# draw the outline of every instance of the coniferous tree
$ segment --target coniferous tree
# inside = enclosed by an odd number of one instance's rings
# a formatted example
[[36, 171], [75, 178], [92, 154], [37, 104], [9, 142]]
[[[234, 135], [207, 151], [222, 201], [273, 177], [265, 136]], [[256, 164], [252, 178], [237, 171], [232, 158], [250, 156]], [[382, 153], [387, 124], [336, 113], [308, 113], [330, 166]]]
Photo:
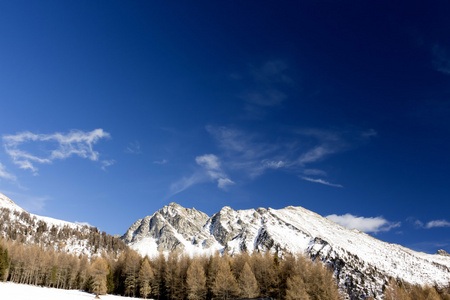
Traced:
[[254, 298], [258, 296], [259, 294], [259, 288], [257, 282], [253, 273], [248, 263], [246, 262], [240, 274], [239, 278], [240, 296], [246, 298]]
[[113, 271], [111, 265], [108, 264], [108, 273], [106, 278], [106, 282], [107, 292], [108, 294], [112, 294], [115, 290], [114, 276]]
[[309, 300], [310, 298], [306, 290], [305, 284], [301, 276], [299, 275], [294, 275], [293, 277], [289, 277], [287, 280], [286, 299], [287, 300]]
[[147, 257], [145, 257], [141, 265], [139, 272], [139, 280], [140, 294], [145, 300], [151, 292], [151, 283], [154, 275], [150, 265], [148, 261]]
[[228, 257], [224, 257], [218, 261], [218, 269], [217, 274], [215, 278], [214, 284], [213, 291], [217, 298], [224, 299], [228, 299], [233, 298], [239, 294], [239, 287], [237, 282], [231, 270], [229, 262], [227, 258]]
[[100, 295], [106, 294], [107, 290], [106, 282], [106, 278], [108, 271], [108, 267], [107, 263], [104, 259], [99, 257], [93, 263], [91, 268], [92, 284], [92, 290], [96, 295], [96, 299]]
[[166, 295], [166, 291], [165, 276], [167, 267], [167, 263], [163, 253], [161, 251], [159, 255], [156, 259], [153, 260], [154, 265], [152, 266], [153, 268], [154, 274], [154, 278], [152, 286], [152, 294], [158, 299], [164, 299]]
[[200, 263], [199, 259], [194, 259], [191, 263], [187, 271], [187, 277], [186, 281], [187, 287], [187, 296], [189, 300], [204, 300], [206, 297], [206, 278], [204, 269]]

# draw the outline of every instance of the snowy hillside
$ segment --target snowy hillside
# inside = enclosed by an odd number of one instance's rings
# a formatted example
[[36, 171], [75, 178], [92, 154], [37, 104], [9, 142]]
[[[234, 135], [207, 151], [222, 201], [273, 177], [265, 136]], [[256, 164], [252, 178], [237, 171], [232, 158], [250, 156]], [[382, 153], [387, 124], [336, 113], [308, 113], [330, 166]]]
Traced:
[[[2, 300], [87, 300], [94, 299], [95, 295], [80, 291], [74, 290], [64, 290], [60, 289], [39, 287], [35, 286], [0, 282], [0, 294]], [[125, 297], [110, 295], [99, 296], [102, 300], [128, 300], [139, 299], [137, 298]]]
[[94, 227], [83, 225], [28, 213], [3, 194], [0, 194], [0, 237], [7, 238], [25, 243], [32, 243], [47, 247], [53, 248], [57, 251], [62, 251], [71, 253], [77, 255], [81, 254], [91, 256], [99, 253], [104, 250], [108, 252], [116, 252], [127, 247], [127, 246], [120, 240], [100, 231]]
[[[33, 214], [30, 214], [30, 216], [35, 218], [38, 221], [43, 221], [49, 225], [54, 225], [60, 227], [68, 226], [68, 227], [79, 230], [83, 228], [83, 225], [81, 225], [74, 223], [56, 219], [48, 217], [41, 216]], [[6, 208], [11, 210], [11, 212], [26, 213], [27, 213], [24, 209], [15, 204], [12, 200], [3, 194], [0, 193], [0, 208]]]
[[391, 278], [398, 278], [413, 284], [424, 284], [446, 286], [450, 283], [450, 257], [442, 255], [431, 255], [417, 252], [401, 246], [380, 241], [358, 230], [350, 230], [302, 207], [288, 207], [280, 210], [262, 208], [236, 211], [227, 206], [211, 217], [194, 209], [187, 209], [172, 203], [152, 215], [138, 221], [131, 226], [122, 238], [127, 243], [142, 254], [152, 256], [159, 250], [168, 251], [180, 249], [192, 254], [212, 253], [217, 250], [231, 254], [240, 252], [244, 250], [249, 252], [260, 251], [304, 253], [313, 258], [318, 257], [333, 268], [341, 286], [352, 298], [374, 297], [380, 299], [383, 287]]

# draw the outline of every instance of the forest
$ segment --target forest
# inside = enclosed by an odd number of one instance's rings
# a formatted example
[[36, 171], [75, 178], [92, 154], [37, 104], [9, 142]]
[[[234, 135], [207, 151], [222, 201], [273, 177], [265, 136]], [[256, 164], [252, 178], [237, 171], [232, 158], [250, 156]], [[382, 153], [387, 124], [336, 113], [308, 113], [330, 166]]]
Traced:
[[[0, 280], [63, 289], [77, 289], [99, 294], [113, 294], [162, 300], [186, 299], [191, 300], [216, 299], [229, 299], [267, 297], [276, 299], [297, 300], [333, 300], [344, 299], [335, 283], [332, 272], [319, 262], [314, 262], [300, 255], [286, 255], [281, 259], [276, 254], [262, 253], [247, 254], [243, 253], [232, 257], [218, 254], [210, 257], [190, 257], [178, 252], [172, 252], [166, 256], [162, 253], [155, 258], [141, 257], [135, 250], [127, 249], [118, 254], [103, 252], [98, 256], [76, 255], [44, 248], [34, 244], [25, 245], [16, 241], [0, 239]], [[385, 287], [385, 300], [446, 300], [450, 299], [448, 291], [427, 286], [411, 286], [392, 279], [390, 284]]]

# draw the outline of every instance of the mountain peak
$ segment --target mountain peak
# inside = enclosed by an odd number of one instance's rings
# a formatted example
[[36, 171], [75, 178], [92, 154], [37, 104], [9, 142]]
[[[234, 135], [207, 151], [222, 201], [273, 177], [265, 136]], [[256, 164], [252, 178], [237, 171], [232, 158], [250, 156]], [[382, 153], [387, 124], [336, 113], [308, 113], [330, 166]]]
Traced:
[[21, 208], [16, 204], [9, 198], [3, 194], [1, 192], [0, 194], [0, 207], [4, 207], [9, 209], [18, 210], [24, 210]]
[[436, 255], [446, 256], [450, 257], [450, 254], [444, 250], [443, 249], [439, 249], [438, 251], [437, 249]]

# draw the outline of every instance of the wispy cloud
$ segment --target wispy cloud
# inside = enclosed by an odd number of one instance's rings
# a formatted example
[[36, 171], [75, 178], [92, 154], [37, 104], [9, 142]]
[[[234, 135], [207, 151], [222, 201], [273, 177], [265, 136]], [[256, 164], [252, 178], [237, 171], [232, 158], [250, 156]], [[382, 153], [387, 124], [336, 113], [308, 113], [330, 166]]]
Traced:
[[262, 119], [266, 115], [270, 108], [281, 106], [284, 101], [288, 98], [288, 92], [293, 85], [294, 80], [288, 75], [289, 66], [285, 61], [278, 59], [267, 61], [259, 65], [250, 65], [247, 70], [247, 71], [242, 74], [232, 74], [231, 78], [234, 80], [240, 80], [246, 82], [247, 89], [238, 94], [238, 97], [245, 101], [244, 107], [247, 114], [244, 118], [257, 119]]
[[162, 165], [166, 164], [169, 162], [167, 161], [169, 160], [164, 159], [157, 161], [153, 161], [153, 164]]
[[1, 178], [12, 181], [16, 181], [17, 179], [17, 178], [14, 174], [10, 173], [7, 171], [5, 166], [1, 163], [0, 164], [0, 178]]
[[435, 44], [432, 48], [432, 63], [435, 70], [441, 72], [445, 74], [450, 74], [450, 56], [449, 51], [445, 48], [438, 44]]
[[280, 83], [291, 84], [293, 83], [293, 79], [285, 73], [289, 69], [289, 65], [283, 60], [279, 59], [274, 59], [276, 60], [271, 60], [267, 61], [259, 66], [250, 66], [250, 70], [249, 72], [252, 77], [254, 81], [263, 83], [268, 84]]
[[169, 198], [175, 195], [184, 191], [190, 187], [199, 183], [207, 181], [207, 178], [204, 173], [196, 172], [195, 173], [188, 177], [184, 177], [178, 180], [170, 185], [170, 189]]
[[245, 173], [252, 179], [270, 170], [284, 170], [307, 176], [303, 179], [331, 186], [342, 187], [341, 185], [330, 183], [321, 179], [314, 179], [310, 176], [326, 176], [326, 171], [310, 168], [316, 163], [338, 153], [350, 150], [358, 145], [367, 141], [377, 133], [373, 130], [348, 132], [350, 131], [338, 131], [315, 129], [296, 129], [289, 132], [282, 132], [272, 143], [259, 133], [249, 133], [235, 128], [207, 126], [206, 129], [216, 141], [222, 152], [223, 161], [228, 168]]
[[339, 184], [336, 184], [328, 182], [322, 179], [316, 179], [308, 177], [301, 177], [301, 179], [311, 182], [315, 183], [319, 183], [325, 185], [333, 187], [336, 187], [343, 188], [343, 186]]
[[135, 154], [142, 154], [142, 152], [140, 144], [138, 141], [134, 141], [129, 143], [125, 150], [126, 153]]
[[308, 175], [322, 176], [326, 176], [328, 174], [325, 171], [317, 169], [305, 169], [304, 171], [303, 169], [303, 174]]
[[198, 165], [202, 167], [206, 172], [206, 173], [211, 180], [217, 180], [218, 187], [222, 189], [226, 189], [226, 188], [234, 183], [222, 170], [219, 158], [213, 154], [204, 154], [206, 155], [199, 156], [195, 159]]
[[[35, 164], [49, 164], [58, 159], [65, 159], [74, 155], [94, 161], [98, 161], [99, 157], [99, 153], [92, 148], [101, 139], [110, 137], [110, 134], [100, 129], [96, 129], [89, 132], [74, 130], [66, 134], [59, 133], [47, 134], [36, 134], [29, 132], [24, 132], [14, 135], [4, 135], [2, 138], [6, 153], [11, 156], [13, 162], [21, 168], [30, 170], [36, 175], [38, 170]], [[31, 152], [23, 149], [25, 143], [40, 143], [42, 149], [40, 154]]]
[[440, 220], [433, 220], [426, 223], [423, 222], [419, 220], [415, 220], [410, 218], [409, 220], [412, 221], [417, 228], [423, 228], [427, 229], [436, 228], [450, 227], [450, 222], [444, 219]]
[[350, 229], [358, 229], [364, 232], [369, 233], [374, 233], [390, 231], [391, 229], [400, 227], [402, 222], [391, 222], [387, 220], [380, 216], [378, 217], [360, 217], [349, 214], [341, 215], [332, 214], [325, 217], [334, 222]]
[[105, 171], [107, 167], [111, 166], [115, 164], [115, 160], [102, 160], [101, 163], [101, 169]]
[[218, 181], [218, 187], [222, 189], [226, 189], [229, 187], [227, 186], [233, 185], [236, 183], [234, 182], [228, 178], [219, 178]]
[[221, 189], [225, 190], [231, 185], [235, 184], [226, 174], [222, 169], [220, 159], [216, 155], [212, 154], [204, 154], [195, 158], [195, 160], [200, 169], [197, 169], [192, 175], [188, 177], [184, 177], [174, 183], [170, 187], [170, 197], [183, 191], [194, 185], [201, 183], [215, 181], [213, 182], [217, 182], [217, 187]]
[[425, 226], [425, 228], [430, 229], [430, 228], [443, 227], [450, 227], [450, 222], [449, 222], [445, 220], [435, 220], [428, 222]]

